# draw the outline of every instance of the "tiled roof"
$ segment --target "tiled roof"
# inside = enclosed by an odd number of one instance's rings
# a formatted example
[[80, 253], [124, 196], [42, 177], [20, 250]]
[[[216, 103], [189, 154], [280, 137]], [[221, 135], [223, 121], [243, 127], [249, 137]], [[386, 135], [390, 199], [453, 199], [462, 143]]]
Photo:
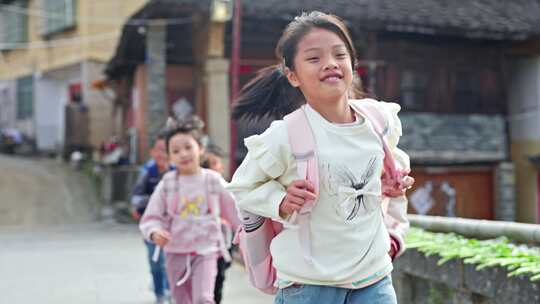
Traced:
[[[265, 21], [275, 21], [284, 24], [303, 11], [319, 10], [338, 15], [356, 30], [368, 30], [428, 34], [433, 35], [447, 35], [482, 39], [517, 40], [540, 36], [540, 0], [336, 0], [242, 0], [242, 15], [247, 24], [261, 24]], [[124, 26], [122, 37], [114, 57], [109, 63], [105, 73], [111, 78], [116, 78], [131, 73], [136, 65], [144, 60], [144, 38], [138, 26]], [[168, 19], [188, 18], [195, 12], [209, 12], [211, 0], [151, 0], [129, 20]], [[190, 31], [189, 26], [179, 25], [176, 29]], [[182, 41], [187, 42], [187, 36], [182, 34]], [[171, 47], [170, 52], [179, 52]], [[170, 43], [173, 47], [177, 43]]]
[[[350, 22], [379, 30], [433, 34], [452, 34], [476, 38], [513, 39], [522, 39], [532, 35], [540, 34], [540, 0], [286, 0], [242, 0], [242, 14], [244, 18], [284, 20], [290, 20], [295, 16], [304, 11], [318, 10], [329, 13], [333, 13]], [[146, 11], [143, 17], [154, 18], [163, 18], [174, 17], [179, 12], [188, 9], [199, 10], [209, 10], [211, 0], [152, 0], [140, 11]]]
[[269, 0], [259, 1], [242, 1], [244, 16], [256, 18], [283, 18], [289, 20], [303, 11], [318, 10], [333, 13], [350, 22], [371, 26], [375, 29], [404, 32], [413, 32], [431, 34], [446, 33], [475, 38], [522, 39], [530, 35], [540, 34], [540, 0], [459, 0], [455, 1], [447, 0], [314, 0], [307, 1], [297, 0], [284, 1], [280, 0]]

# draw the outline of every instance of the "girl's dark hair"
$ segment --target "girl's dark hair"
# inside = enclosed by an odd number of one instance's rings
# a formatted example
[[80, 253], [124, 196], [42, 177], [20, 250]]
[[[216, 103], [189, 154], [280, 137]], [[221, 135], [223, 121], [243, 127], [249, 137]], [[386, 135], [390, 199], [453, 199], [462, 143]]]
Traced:
[[169, 153], [169, 144], [172, 137], [178, 134], [187, 134], [192, 136], [201, 148], [203, 146], [202, 142], [203, 134], [204, 122], [196, 116], [193, 116], [185, 120], [178, 121], [170, 117], [167, 121], [165, 129], [166, 134], [165, 138], [166, 148], [167, 153]]
[[[280, 63], [260, 70], [253, 79], [242, 88], [236, 100], [232, 115], [234, 119], [246, 118], [253, 119], [265, 117], [280, 118], [296, 109], [305, 102], [304, 96], [298, 88], [292, 87], [284, 73], [284, 69], [288, 68], [294, 71], [294, 59], [296, 55], [298, 43], [308, 32], [315, 28], [328, 30], [338, 35], [345, 44], [350, 56], [352, 67], [356, 66], [356, 59], [357, 55], [349, 33], [344, 23], [337, 16], [316, 11], [308, 13], [303, 13], [288, 24], [281, 36], [275, 49], [275, 53]], [[356, 78], [351, 89], [351, 95], [354, 91], [355, 97], [359, 98], [362, 93], [360, 79], [353, 73]]]

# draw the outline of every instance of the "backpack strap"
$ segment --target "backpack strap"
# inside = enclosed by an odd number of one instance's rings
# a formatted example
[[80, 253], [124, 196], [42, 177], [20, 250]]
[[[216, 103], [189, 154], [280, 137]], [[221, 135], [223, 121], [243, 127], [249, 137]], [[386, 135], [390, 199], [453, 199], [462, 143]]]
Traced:
[[[318, 161], [316, 154], [314, 135], [303, 107], [285, 116], [284, 120], [287, 126], [289, 141], [293, 155], [296, 161], [298, 175], [301, 179], [305, 179], [311, 182], [315, 189], [317, 195], [319, 191], [319, 184]], [[311, 211], [314, 207], [316, 201], [307, 201], [299, 212], [292, 215], [290, 221], [299, 225], [299, 234], [300, 244], [304, 258], [308, 263], [313, 264], [311, 241], [311, 231], [310, 227]]]
[[385, 170], [389, 175], [393, 177], [397, 176], [398, 172], [395, 161], [385, 138], [385, 135], [388, 129], [387, 124], [387, 120], [382, 112], [375, 103], [376, 101], [369, 99], [364, 99], [362, 100], [351, 100], [350, 103], [351, 106], [355, 111], [363, 116], [370, 121], [373, 127], [375, 132], [381, 140], [383, 148], [385, 154], [384, 161], [384, 166]]
[[[306, 114], [303, 107], [283, 117], [286, 122], [290, 146], [297, 165], [297, 172], [299, 177], [310, 181], [313, 185], [315, 189], [315, 193], [318, 194], [319, 187], [318, 164], [318, 159], [315, 152], [316, 148], [314, 136], [312, 129], [307, 119]], [[310, 212], [313, 208], [315, 203], [314, 201], [308, 201], [300, 211], [301, 214]]]
[[227, 247], [223, 230], [222, 223], [220, 205], [218, 195], [215, 190], [216, 188], [215, 184], [217, 182], [215, 178], [206, 170], [203, 171], [205, 183], [205, 187], [207, 203], [210, 209], [211, 214], [216, 222], [219, 234], [218, 244], [219, 250], [223, 258], [226, 262], [230, 262], [232, 259], [228, 250]]
[[[387, 120], [377, 104], [377, 101], [370, 99], [364, 99], [360, 100], [351, 100], [350, 103], [351, 107], [358, 113], [362, 115], [371, 122], [371, 124], [382, 142], [383, 148], [385, 154], [383, 162], [385, 174], [382, 177], [382, 194], [387, 197], [393, 197], [396, 189], [401, 190], [404, 176], [408, 175], [410, 170], [405, 170], [399, 167], [396, 162], [385, 138], [385, 135], [388, 129], [387, 126]], [[388, 206], [387, 200], [383, 200], [383, 206]]]

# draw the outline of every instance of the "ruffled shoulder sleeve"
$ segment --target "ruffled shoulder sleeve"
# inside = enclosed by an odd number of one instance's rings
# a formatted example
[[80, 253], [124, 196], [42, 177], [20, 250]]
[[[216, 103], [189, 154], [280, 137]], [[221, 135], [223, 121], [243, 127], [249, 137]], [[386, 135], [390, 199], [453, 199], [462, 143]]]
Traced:
[[388, 145], [391, 150], [395, 160], [396, 160], [401, 168], [406, 169], [410, 169], [410, 159], [408, 155], [402, 150], [398, 148], [399, 139], [402, 135], [402, 126], [400, 118], [399, 119], [398, 114], [401, 109], [400, 105], [392, 102], [376, 101], [375, 103], [381, 111], [385, 117], [385, 128], [384, 135], [388, 144]]
[[273, 122], [269, 128], [263, 133], [259, 135], [254, 135], [249, 137], [244, 140], [245, 145], [249, 151], [249, 155], [268, 176], [275, 179], [285, 173], [292, 157], [288, 140], [287, 128], [283, 120]]
[[398, 114], [401, 109], [400, 105], [396, 103], [379, 101], [381, 102], [376, 103], [384, 114], [386, 119], [386, 126], [384, 135], [387, 139], [390, 147], [396, 147], [402, 134], [402, 126], [400, 118], [399, 119]]

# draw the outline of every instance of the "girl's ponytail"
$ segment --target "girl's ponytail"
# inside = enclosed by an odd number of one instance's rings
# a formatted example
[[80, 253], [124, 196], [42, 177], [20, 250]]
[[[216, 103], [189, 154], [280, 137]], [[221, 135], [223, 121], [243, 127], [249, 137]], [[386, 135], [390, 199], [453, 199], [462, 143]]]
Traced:
[[295, 110], [305, 101], [299, 89], [292, 87], [289, 83], [287, 78], [283, 73], [281, 65], [277, 64], [262, 69], [257, 72], [256, 76], [243, 87], [235, 101], [235, 105], [232, 115], [233, 119], [241, 119], [254, 120], [265, 117], [270, 117], [276, 119], [280, 119], [285, 115]]
[[[279, 40], [275, 51], [279, 64], [262, 69], [257, 73], [256, 77], [243, 87], [238, 97], [235, 101], [236, 105], [232, 114], [234, 119], [245, 118], [249, 120], [265, 117], [280, 119], [285, 115], [293, 111], [306, 101], [299, 89], [291, 86], [283, 72], [285, 67], [295, 72], [294, 60], [300, 40], [314, 28], [321, 28], [332, 32], [339, 36], [347, 48], [351, 59], [351, 66], [356, 67], [356, 54], [351, 37], [344, 23], [338, 17], [320, 12], [314, 11], [309, 13], [303, 13], [288, 24]], [[351, 98], [360, 98], [364, 95], [361, 89], [361, 83], [358, 77], [348, 92]]]

